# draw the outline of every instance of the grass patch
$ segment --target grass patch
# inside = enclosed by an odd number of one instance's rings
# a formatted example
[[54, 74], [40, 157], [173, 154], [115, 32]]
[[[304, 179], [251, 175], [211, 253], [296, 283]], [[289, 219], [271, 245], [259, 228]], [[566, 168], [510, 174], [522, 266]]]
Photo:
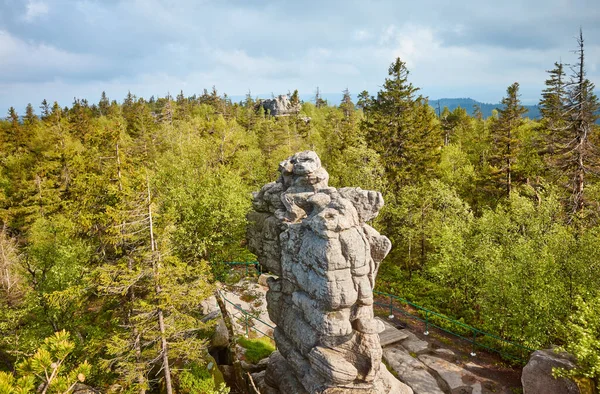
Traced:
[[245, 302], [252, 302], [258, 299], [260, 295], [260, 294], [254, 291], [248, 291], [250, 292], [245, 292], [239, 299]]
[[254, 365], [264, 358], [268, 357], [275, 349], [274, 343], [271, 339], [267, 337], [263, 337], [255, 339], [247, 339], [241, 336], [238, 340], [238, 344], [246, 349], [245, 356], [246, 360]]

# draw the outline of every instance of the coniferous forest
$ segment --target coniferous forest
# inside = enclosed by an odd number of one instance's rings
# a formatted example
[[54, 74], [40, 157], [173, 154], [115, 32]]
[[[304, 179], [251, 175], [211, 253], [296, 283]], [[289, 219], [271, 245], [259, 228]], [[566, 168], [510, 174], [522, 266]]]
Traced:
[[[0, 372], [0, 392], [28, 392], [41, 385], [45, 392], [62, 392], [79, 380], [103, 391], [164, 392], [166, 375], [177, 393], [187, 393], [207, 380], [197, 367], [204, 365], [208, 338], [215, 327], [200, 320], [199, 303], [213, 292], [218, 262], [254, 260], [245, 247], [246, 213], [251, 209], [251, 192], [276, 179], [279, 161], [306, 148], [318, 152], [334, 186], [353, 186], [382, 191], [386, 204], [374, 226], [394, 244], [379, 273], [378, 287], [506, 339], [537, 349], [558, 345], [577, 356], [581, 368], [572, 373], [597, 379], [600, 374], [600, 153], [599, 102], [585, 73], [583, 39], [581, 35], [569, 65], [549, 63], [545, 90], [540, 98], [541, 120], [525, 118], [517, 81], [508, 87], [499, 109], [486, 119], [478, 108], [436, 111], [410, 82], [409, 70], [400, 58], [393, 62], [379, 92], [361, 92], [354, 103], [348, 90], [339, 104], [317, 98], [302, 104], [299, 113], [274, 118], [249, 95], [243, 102], [233, 102], [214, 88], [201, 94], [143, 98], [130, 93], [120, 103], [103, 94], [97, 103], [77, 98], [68, 108], [46, 100], [20, 114], [12, 108], [0, 124]], [[203, 393], [220, 390], [206, 382]]]

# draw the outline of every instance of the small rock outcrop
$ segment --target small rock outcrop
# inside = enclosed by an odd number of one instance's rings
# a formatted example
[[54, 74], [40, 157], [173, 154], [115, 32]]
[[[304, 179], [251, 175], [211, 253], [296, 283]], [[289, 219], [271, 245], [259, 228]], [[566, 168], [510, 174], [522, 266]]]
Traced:
[[536, 394], [540, 393], [549, 394], [579, 394], [580, 390], [575, 382], [569, 379], [563, 378], [554, 378], [552, 372], [552, 368], [562, 368], [568, 370], [572, 369], [576, 367], [573, 357], [565, 353], [556, 353], [552, 350], [538, 350], [533, 353], [523, 370], [521, 379], [524, 394]]
[[263, 186], [253, 199], [253, 211], [249, 214], [248, 243], [250, 250], [256, 254], [261, 265], [278, 277], [268, 279], [267, 305], [270, 319], [277, 325], [274, 335], [278, 350], [270, 356], [261, 391], [286, 394], [341, 393], [400, 394], [413, 392], [410, 388], [394, 378], [382, 363], [382, 353], [378, 333], [384, 330], [382, 323], [374, 318], [372, 292], [379, 265], [392, 246], [389, 240], [366, 223], [376, 217], [383, 204], [383, 198], [379, 192], [363, 190], [359, 188], [334, 188], [328, 186], [328, 175], [315, 151], [304, 151], [296, 154], [279, 164], [279, 180]]
[[286, 95], [280, 95], [275, 98], [271, 99], [261, 100], [258, 104], [263, 107], [265, 111], [269, 113], [273, 116], [283, 116], [292, 114], [296, 114], [301, 110], [301, 105], [298, 103], [294, 105]]

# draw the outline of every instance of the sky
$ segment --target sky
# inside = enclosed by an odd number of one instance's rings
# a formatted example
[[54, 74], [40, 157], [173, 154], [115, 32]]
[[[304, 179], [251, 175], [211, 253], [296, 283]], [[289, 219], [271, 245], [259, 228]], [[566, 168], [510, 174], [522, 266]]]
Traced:
[[315, 92], [317, 85], [322, 93], [338, 93], [347, 88], [355, 94], [367, 89], [374, 96], [386, 79], [388, 66], [399, 56], [410, 69], [409, 81], [432, 99], [466, 97], [489, 103], [499, 102], [512, 82], [520, 82], [522, 102], [526, 104], [537, 103], [546, 78], [555, 61], [575, 63], [576, 37], [581, 26], [584, 32], [587, 76], [600, 87], [600, 0], [458, 0], [407, 1], [403, 0], [295, 0], [0, 0], [0, 110], [4, 114], [11, 105], [21, 112], [29, 102], [37, 109], [42, 100], [58, 101], [61, 106], [71, 105], [75, 96], [96, 103], [104, 90], [110, 99], [121, 101], [129, 91], [140, 97], [176, 95], [181, 89], [187, 97], [216, 85], [217, 90], [230, 96], [283, 94], [296, 89], [304, 96]]

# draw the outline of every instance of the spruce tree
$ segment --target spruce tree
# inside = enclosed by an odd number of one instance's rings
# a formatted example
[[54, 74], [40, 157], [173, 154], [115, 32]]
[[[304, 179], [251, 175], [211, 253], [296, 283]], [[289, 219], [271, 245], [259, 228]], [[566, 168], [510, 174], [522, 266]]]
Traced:
[[572, 68], [572, 73], [568, 89], [567, 107], [569, 115], [567, 131], [560, 154], [562, 158], [563, 168], [568, 177], [569, 187], [571, 194], [569, 201], [569, 211], [573, 214], [581, 211], [585, 205], [585, 198], [584, 194], [586, 182], [590, 174], [597, 174], [600, 169], [600, 158], [597, 145], [595, 146], [591, 137], [596, 128], [595, 123], [599, 117], [597, 113], [600, 108], [600, 104], [597, 97], [594, 93], [595, 86], [586, 76], [583, 35], [581, 29], [577, 40], [578, 48], [574, 51], [578, 58], [577, 63]]
[[507, 88], [507, 96], [503, 98], [501, 102], [503, 108], [498, 109], [499, 117], [492, 127], [493, 151], [490, 161], [497, 183], [502, 185], [507, 197], [509, 197], [512, 190], [513, 176], [513, 167], [518, 153], [519, 143], [517, 136], [517, 130], [524, 122], [522, 115], [527, 111], [521, 104], [519, 97], [519, 84], [516, 82]]
[[565, 76], [564, 65], [560, 62], [555, 62], [555, 68], [548, 71], [549, 77], [545, 82], [546, 87], [542, 93], [542, 98], [539, 103], [542, 120], [544, 126], [548, 131], [550, 135], [550, 141], [554, 140], [553, 136], [564, 132], [566, 125], [566, 121], [565, 117], [566, 113], [567, 90], [566, 88], [567, 82]]
[[439, 157], [439, 149], [441, 145], [440, 130], [433, 110], [428, 104], [427, 99], [420, 95], [416, 95], [419, 89], [413, 86], [408, 80], [409, 72], [404, 62], [398, 58], [391, 65], [388, 70], [389, 77], [384, 82], [383, 89], [379, 91], [377, 97], [367, 101], [363, 99], [366, 119], [363, 125], [367, 132], [369, 144], [376, 152], [380, 153], [390, 184], [397, 186], [419, 181], [432, 172]]

